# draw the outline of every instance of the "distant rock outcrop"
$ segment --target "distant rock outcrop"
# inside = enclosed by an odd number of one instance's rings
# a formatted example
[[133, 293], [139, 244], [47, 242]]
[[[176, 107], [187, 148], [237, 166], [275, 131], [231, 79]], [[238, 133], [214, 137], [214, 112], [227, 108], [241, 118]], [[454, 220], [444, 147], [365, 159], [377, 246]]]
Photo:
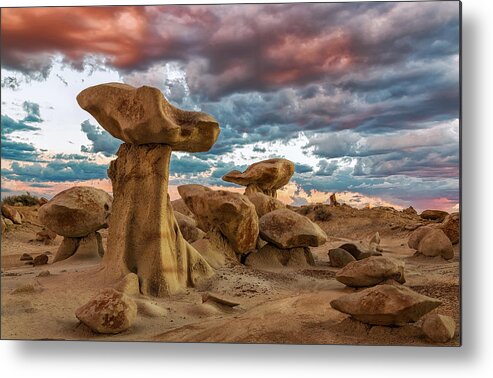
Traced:
[[442, 301], [419, 294], [404, 286], [386, 285], [375, 286], [355, 293], [341, 296], [330, 303], [333, 308], [337, 310], [350, 315], [355, 319], [368, 324], [389, 326], [400, 325], [417, 321], [424, 315], [440, 305]]
[[245, 194], [256, 192], [260, 192], [275, 198], [277, 197], [277, 190], [281, 188], [287, 184], [294, 173], [295, 169], [294, 163], [286, 159], [276, 158], [258, 162], [251, 165], [242, 173], [241, 171], [234, 170], [224, 175], [222, 179], [225, 181], [234, 183], [239, 185], [246, 186]]
[[439, 210], [424, 210], [419, 216], [423, 219], [435, 221], [442, 222], [448, 214], [447, 212]]

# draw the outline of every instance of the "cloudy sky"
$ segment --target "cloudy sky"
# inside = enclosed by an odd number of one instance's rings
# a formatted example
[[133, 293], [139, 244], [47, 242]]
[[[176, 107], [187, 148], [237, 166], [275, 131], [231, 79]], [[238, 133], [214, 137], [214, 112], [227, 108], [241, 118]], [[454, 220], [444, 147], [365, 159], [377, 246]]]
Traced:
[[178, 198], [176, 186], [187, 182], [237, 190], [241, 189], [220, 179], [230, 169], [242, 169], [256, 161], [273, 157], [284, 157], [296, 162], [296, 172], [291, 182], [279, 195], [285, 202], [298, 204], [327, 201], [329, 193], [338, 192], [341, 199], [354, 206], [374, 205], [413, 206], [419, 210], [433, 208], [449, 210], [458, 209], [459, 193], [459, 2], [365, 3], [115, 7], [1, 9], [1, 158], [2, 196], [25, 191], [49, 197], [72, 185], [93, 185], [112, 191], [106, 171], [120, 143], [103, 130], [90, 115], [78, 107], [75, 98], [82, 89], [95, 84], [114, 81], [159, 87], [174, 105], [191, 110], [201, 110], [214, 115], [221, 125], [221, 134], [215, 146], [208, 153], [175, 153], [171, 163], [171, 198]]

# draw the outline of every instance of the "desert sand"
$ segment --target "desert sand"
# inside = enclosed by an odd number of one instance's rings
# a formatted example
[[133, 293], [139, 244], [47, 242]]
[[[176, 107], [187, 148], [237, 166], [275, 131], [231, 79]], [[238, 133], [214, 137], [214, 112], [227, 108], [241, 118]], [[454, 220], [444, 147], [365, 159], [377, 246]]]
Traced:
[[[216, 269], [216, 274], [201, 287], [188, 288], [181, 294], [165, 298], [138, 295], [139, 316], [131, 328], [119, 334], [107, 335], [94, 333], [75, 317], [74, 312], [101, 289], [100, 262], [64, 260], [51, 264], [63, 237], [58, 236], [50, 246], [35, 240], [36, 233], [42, 229], [37, 216], [39, 206], [19, 206], [15, 207], [23, 216], [23, 224], [9, 226], [2, 236], [1, 247], [1, 335], [2, 339], [81, 340], [117, 341], [122, 340], [176, 342], [213, 342], [396, 345], [459, 345], [460, 335], [460, 244], [454, 244], [454, 258], [450, 260], [437, 257], [414, 256], [415, 251], [406, 245], [412, 230], [417, 224], [435, 224], [419, 217], [388, 208], [356, 209], [345, 206], [322, 205], [331, 214], [329, 221], [315, 221], [329, 235], [326, 244], [311, 249], [315, 262], [314, 266], [257, 269], [240, 264], [229, 265]], [[337, 281], [335, 275], [339, 268], [330, 267], [328, 250], [349, 242], [365, 247], [376, 231], [380, 233], [382, 254], [405, 262], [406, 286], [421, 294], [440, 299], [443, 303], [434, 312], [453, 317], [457, 325], [455, 337], [447, 343], [433, 343], [422, 334], [420, 322], [398, 327], [372, 326], [352, 319], [347, 315], [331, 308], [330, 301], [344, 294], [358, 291]], [[34, 257], [45, 252], [49, 257], [49, 264], [38, 266], [27, 265], [19, 259], [24, 252]], [[207, 292], [239, 304], [232, 307], [201, 299]], [[100, 230], [106, 250], [108, 230]], [[25, 292], [13, 293], [14, 289], [32, 284]], [[50, 271], [48, 276], [38, 276], [42, 271]], [[313, 211], [306, 215], [313, 218]]]

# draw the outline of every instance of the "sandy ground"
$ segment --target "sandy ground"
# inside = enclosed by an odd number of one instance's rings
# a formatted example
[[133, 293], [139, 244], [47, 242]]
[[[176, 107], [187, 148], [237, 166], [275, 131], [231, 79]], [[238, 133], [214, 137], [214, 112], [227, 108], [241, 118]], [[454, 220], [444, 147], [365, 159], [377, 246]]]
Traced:
[[[455, 257], [449, 261], [438, 258], [414, 257], [414, 251], [406, 246], [411, 227], [421, 221], [418, 217], [384, 209], [360, 210], [345, 208], [331, 208], [332, 218], [326, 222], [318, 222], [330, 238], [325, 245], [312, 249], [316, 264], [308, 269], [257, 270], [240, 265], [220, 269], [205, 287], [188, 290], [181, 295], [165, 299], [139, 297], [139, 301], [152, 303], [164, 309], [164, 316], [139, 315], [137, 321], [128, 331], [115, 335], [97, 335], [81, 324], [74, 315], [75, 309], [84, 304], [101, 289], [97, 265], [62, 262], [35, 267], [20, 261], [21, 253], [29, 253], [34, 257], [41, 253], [48, 253], [51, 262], [61, 240], [58, 236], [53, 245], [45, 245], [34, 240], [36, 232], [40, 230], [36, 215], [38, 209], [18, 207], [26, 219], [22, 225], [12, 226], [1, 236], [1, 339], [98, 340], [117, 340], [191, 342], [291, 343], [326, 344], [411, 345], [460, 345], [459, 246], [455, 245]], [[406, 263], [406, 285], [416, 291], [442, 300], [443, 304], [434, 311], [452, 316], [458, 325], [456, 337], [450, 342], [443, 344], [433, 344], [423, 336], [418, 323], [400, 327], [369, 326], [354, 320], [330, 307], [329, 302], [341, 295], [355, 291], [334, 280], [337, 269], [329, 266], [328, 250], [348, 242], [364, 245], [377, 230], [381, 234], [383, 255], [401, 259]], [[241, 303], [234, 309], [201, 301], [204, 291]], [[13, 294], [12, 290], [26, 283], [34, 284], [35, 292]], [[48, 277], [37, 277], [40, 271], [50, 270]]]

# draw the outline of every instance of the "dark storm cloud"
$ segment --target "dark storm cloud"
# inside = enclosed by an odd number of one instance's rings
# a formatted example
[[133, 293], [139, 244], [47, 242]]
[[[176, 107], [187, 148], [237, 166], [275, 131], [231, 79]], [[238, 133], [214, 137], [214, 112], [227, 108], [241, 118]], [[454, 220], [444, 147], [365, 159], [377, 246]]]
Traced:
[[106, 156], [110, 156], [116, 154], [119, 147], [122, 143], [119, 139], [113, 137], [106, 131], [98, 126], [93, 125], [87, 120], [81, 123], [81, 130], [85, 133], [87, 137], [92, 143], [91, 145], [87, 146], [82, 146], [81, 149], [82, 152], [96, 153], [100, 152]]
[[35, 162], [39, 160], [38, 156], [39, 156], [38, 152], [32, 144], [10, 140], [2, 135], [1, 142], [1, 158], [3, 159], [21, 161], [31, 162]]
[[36, 131], [41, 129], [37, 126], [28, 125], [25, 120], [20, 121], [16, 121], [10, 117], [6, 115], [1, 115], [1, 129], [2, 135], [10, 134], [17, 131]]
[[12, 180], [17, 180], [27, 182], [56, 182], [79, 181], [95, 179], [102, 179], [107, 178], [107, 166], [85, 161], [66, 161], [54, 160], [45, 165], [37, 164], [20, 164], [16, 162], [12, 162], [10, 169], [2, 169], [2, 177]]
[[304, 164], [296, 164], [295, 167], [295, 172], [302, 174], [303, 173], [308, 173], [313, 171], [313, 169], [310, 165]]

